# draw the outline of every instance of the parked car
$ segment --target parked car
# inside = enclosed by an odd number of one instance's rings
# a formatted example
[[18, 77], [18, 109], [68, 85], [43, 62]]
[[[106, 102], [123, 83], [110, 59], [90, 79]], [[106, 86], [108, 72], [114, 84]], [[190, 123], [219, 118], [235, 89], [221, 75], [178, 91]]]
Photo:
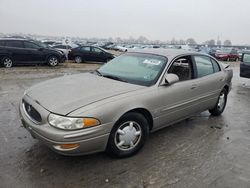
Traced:
[[145, 49], [126, 53], [115, 58], [92, 73], [84, 73], [53, 79], [34, 86], [26, 91], [20, 104], [20, 114], [24, 127], [36, 138], [42, 141], [53, 150], [64, 155], [76, 155], [92, 153], [105, 150], [110, 154], [117, 157], [125, 157], [133, 155], [141, 149], [148, 137], [149, 133], [187, 118], [199, 112], [207, 110], [214, 116], [221, 115], [225, 108], [228, 94], [231, 88], [232, 70], [227, 70], [211, 56], [189, 51], [164, 49]]
[[246, 52], [242, 54], [242, 56], [240, 66], [240, 77], [250, 78], [250, 52], [246, 53]]
[[63, 62], [65, 58], [63, 54], [56, 50], [48, 48], [44, 46], [40, 43], [36, 41], [33, 41], [25, 39], [15, 39], [8, 38], [4, 39], [0, 39], [0, 59], [1, 65], [7, 68], [9, 68], [13, 66], [13, 65], [22, 64], [43, 64], [45, 63], [51, 66], [55, 66]]
[[75, 60], [76, 63], [81, 63], [85, 61], [93, 61], [102, 62], [106, 62], [114, 58], [114, 55], [99, 47], [89, 46], [82, 46], [72, 49], [70, 53], [69, 54], [69, 59], [71, 59]]
[[217, 52], [215, 54], [216, 59], [224, 61], [233, 61], [231, 60], [235, 61], [238, 61], [240, 58], [239, 53], [238, 55], [237, 50], [228, 49], [230, 50], [225, 50]]
[[71, 51], [72, 49], [73, 48], [69, 45], [57, 44], [59, 45], [54, 45], [51, 47], [60, 51], [64, 54], [65, 54], [66, 57], [68, 57], [68, 55]]

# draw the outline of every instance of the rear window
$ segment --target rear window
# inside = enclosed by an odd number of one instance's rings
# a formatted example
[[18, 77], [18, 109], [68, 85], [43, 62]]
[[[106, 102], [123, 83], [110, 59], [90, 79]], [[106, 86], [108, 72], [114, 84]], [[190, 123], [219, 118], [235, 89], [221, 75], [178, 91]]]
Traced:
[[6, 41], [6, 46], [9, 47], [23, 48], [23, 45], [21, 41]]

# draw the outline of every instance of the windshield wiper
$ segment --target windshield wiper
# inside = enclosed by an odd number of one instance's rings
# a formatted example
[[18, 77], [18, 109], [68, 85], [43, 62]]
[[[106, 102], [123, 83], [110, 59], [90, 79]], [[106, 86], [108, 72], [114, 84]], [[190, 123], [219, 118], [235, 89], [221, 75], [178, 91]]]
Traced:
[[125, 80], [123, 80], [123, 79], [116, 76], [110, 75], [103, 75], [103, 77], [109, 78], [115, 80], [124, 82], [128, 82]]
[[97, 70], [93, 71], [99, 75], [99, 76], [103, 76], [101, 72]]

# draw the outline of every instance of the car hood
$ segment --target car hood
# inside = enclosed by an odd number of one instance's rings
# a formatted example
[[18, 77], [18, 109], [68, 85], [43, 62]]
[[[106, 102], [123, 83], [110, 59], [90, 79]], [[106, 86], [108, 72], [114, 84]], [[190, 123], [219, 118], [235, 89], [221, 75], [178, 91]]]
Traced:
[[36, 85], [27, 90], [26, 93], [29, 97], [49, 111], [59, 114], [66, 115], [75, 110], [90, 104], [112, 97], [140, 89], [145, 88], [145, 86], [141, 86], [118, 81], [107, 78], [102, 77], [94, 74], [88, 73], [83, 73], [74, 75], [57, 78], [46, 81]]

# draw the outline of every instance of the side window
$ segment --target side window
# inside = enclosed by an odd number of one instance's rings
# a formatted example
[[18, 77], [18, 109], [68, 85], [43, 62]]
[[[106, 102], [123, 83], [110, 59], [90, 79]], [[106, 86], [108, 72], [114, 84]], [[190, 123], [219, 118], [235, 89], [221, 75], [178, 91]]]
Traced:
[[250, 64], [250, 54], [244, 54], [243, 57], [243, 62], [249, 64]]
[[180, 81], [182, 81], [189, 80], [193, 78], [192, 63], [190, 56], [184, 56], [186, 57], [182, 57], [175, 60], [171, 66], [168, 71], [168, 73], [172, 73], [177, 75], [178, 76]]
[[6, 41], [6, 46], [9, 47], [23, 48], [23, 45], [21, 41]]
[[26, 42], [24, 42], [24, 46], [25, 48], [34, 49], [38, 49], [41, 47], [33, 43], [29, 42], [24, 41]]
[[101, 53], [103, 51], [97, 48], [93, 47], [92, 47], [92, 51], [97, 53]]
[[86, 46], [85, 47], [81, 47], [81, 51], [91, 52], [90, 51], [90, 47]]
[[214, 70], [212, 62], [211, 62], [209, 57], [203, 56], [194, 56], [195, 61], [197, 69], [197, 76], [198, 78], [201, 77], [211, 74], [215, 73], [214, 72]]
[[214, 72], [218, 72], [221, 71], [219, 64], [213, 59], [211, 57], [211, 61], [213, 65], [214, 71]]
[[0, 46], [5, 46], [5, 41], [0, 41]]

